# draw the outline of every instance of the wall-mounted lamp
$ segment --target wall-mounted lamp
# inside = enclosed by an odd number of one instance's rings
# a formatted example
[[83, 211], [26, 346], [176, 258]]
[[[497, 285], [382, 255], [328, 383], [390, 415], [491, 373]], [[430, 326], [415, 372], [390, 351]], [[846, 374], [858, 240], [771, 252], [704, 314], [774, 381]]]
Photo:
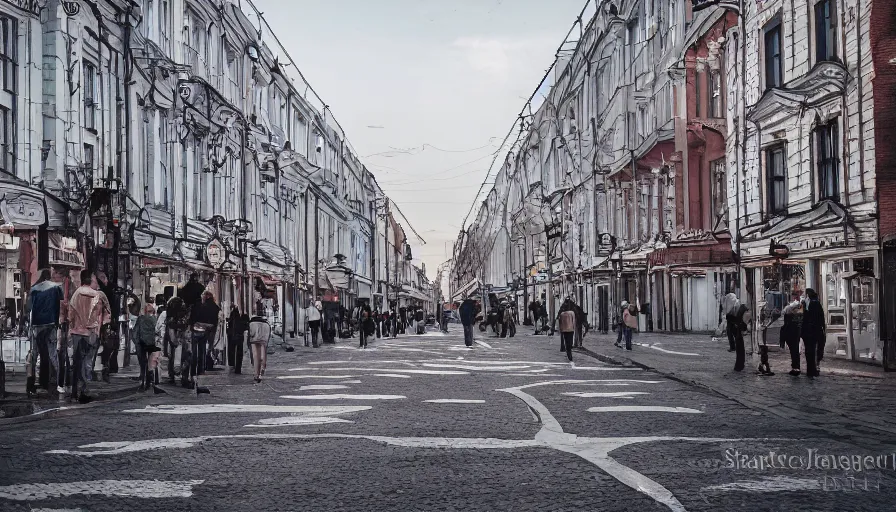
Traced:
[[246, 47], [246, 52], [248, 56], [253, 62], [257, 62], [259, 59], [259, 53], [258, 48], [254, 45], [251, 44]]

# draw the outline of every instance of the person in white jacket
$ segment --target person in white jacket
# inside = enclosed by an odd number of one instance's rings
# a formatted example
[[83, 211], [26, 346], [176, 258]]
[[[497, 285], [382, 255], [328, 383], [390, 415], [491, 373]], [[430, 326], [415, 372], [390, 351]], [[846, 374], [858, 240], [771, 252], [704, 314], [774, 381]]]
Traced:
[[[306, 310], [306, 315], [311, 333], [311, 343], [314, 348], [319, 348], [318, 335], [320, 331], [321, 321], [322, 316], [321, 315], [322, 304], [319, 300], [310, 305]], [[309, 342], [307, 338], [305, 340], [305, 347], [309, 346]]]

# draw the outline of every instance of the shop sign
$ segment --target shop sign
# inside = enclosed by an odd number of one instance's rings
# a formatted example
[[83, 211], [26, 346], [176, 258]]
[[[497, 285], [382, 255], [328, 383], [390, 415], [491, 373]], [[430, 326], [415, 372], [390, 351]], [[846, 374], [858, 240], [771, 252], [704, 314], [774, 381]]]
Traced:
[[598, 256], [606, 256], [610, 255], [613, 251], [615, 247], [616, 240], [611, 234], [607, 233], [600, 233], [598, 236]]
[[0, 215], [6, 222], [16, 226], [36, 228], [44, 224], [46, 219], [46, 214], [43, 203], [40, 199], [23, 195], [11, 198], [7, 193], [0, 200]]
[[189, 257], [194, 260], [203, 261], [205, 252], [205, 245], [184, 240], [180, 242], [181, 254], [186, 257]]
[[205, 253], [207, 262], [213, 267], [217, 269], [221, 267], [226, 260], [226, 250], [222, 242], [217, 238], [213, 238], [206, 247]]
[[565, 267], [563, 261], [558, 261], [551, 264], [551, 268], [552, 272], [556, 275], [560, 274], [564, 271]]
[[84, 267], [84, 258], [80, 251], [77, 250], [77, 240], [66, 237], [60, 237], [59, 241], [51, 241], [48, 248], [49, 262], [51, 266], [59, 266]]

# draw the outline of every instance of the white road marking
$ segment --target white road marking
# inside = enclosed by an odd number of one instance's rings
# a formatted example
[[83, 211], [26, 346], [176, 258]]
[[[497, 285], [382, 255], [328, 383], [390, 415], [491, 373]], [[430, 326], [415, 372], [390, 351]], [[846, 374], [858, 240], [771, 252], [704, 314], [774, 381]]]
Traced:
[[561, 377], [564, 375], [558, 374], [544, 374], [522, 373], [503, 373], [502, 376], [509, 376], [532, 377]]
[[359, 384], [363, 382], [359, 380], [344, 380], [346, 381], [341, 381], [340, 384]]
[[567, 392], [562, 395], [586, 398], [630, 398], [636, 395], [646, 395], [651, 393], [643, 392]]
[[306, 385], [299, 388], [300, 391], [313, 390], [329, 390], [344, 389], [348, 389], [350, 386], [340, 385]]
[[588, 409], [588, 412], [660, 412], [677, 413], [700, 414], [704, 412], [699, 410], [690, 408], [680, 407], [654, 406], [603, 406], [599, 407], [592, 407]]
[[796, 491], [809, 490], [822, 490], [821, 480], [814, 478], [798, 478], [781, 475], [777, 476], [762, 477], [758, 480], [750, 480], [710, 486], [702, 488], [701, 491], [735, 491], [758, 492]]
[[141, 480], [94, 480], [95, 481], [47, 483], [22, 484], [0, 487], [0, 498], [17, 501], [33, 501], [77, 495], [97, 495], [140, 498], [190, 498], [193, 494], [192, 487], [202, 484], [205, 480], [173, 481]]
[[278, 418], [268, 418], [259, 420], [256, 424], [245, 425], [245, 427], [267, 428], [272, 427], [298, 425], [313, 425], [337, 423], [352, 423], [352, 421], [339, 418], [329, 417], [289, 416]]
[[474, 342], [479, 345], [489, 349], [492, 349], [493, 347], [487, 343], [482, 341], [476, 340], [474, 338]]
[[110, 455], [166, 448], [183, 448], [218, 439], [321, 439], [327, 438], [350, 439], [364, 439], [395, 446], [433, 448], [509, 449], [527, 447], [543, 447], [577, 455], [593, 464], [625, 485], [646, 495], [675, 512], [685, 512], [685, 508], [669, 490], [642, 474], [617, 462], [610, 455], [614, 450], [629, 445], [650, 442], [692, 441], [699, 443], [739, 442], [756, 441], [756, 439], [737, 439], [659, 436], [655, 437], [582, 437], [565, 433], [559, 423], [542, 403], [522, 390], [530, 387], [567, 384], [596, 385], [629, 385], [633, 383], [660, 383], [665, 381], [612, 380], [566, 380], [546, 381], [498, 390], [509, 393], [522, 400], [539, 419], [542, 427], [533, 440], [511, 440], [487, 438], [437, 438], [368, 436], [345, 434], [283, 434], [229, 435], [135, 441], [110, 442], [79, 446], [82, 450], [58, 450], [47, 452], [85, 456]]
[[469, 375], [469, 372], [465, 371], [447, 370], [436, 370], [414, 369], [400, 369], [368, 368], [331, 368], [323, 369], [320, 370], [341, 371], [354, 371], [352, 372], [365, 371], [383, 372], [394, 373], [422, 374], [435, 375]]
[[[568, 366], [568, 363], [533, 361], [521, 361], [483, 360], [469, 359], [464, 361], [464, 363], [482, 365], [520, 365], [543, 366]], [[445, 362], [452, 363], [456, 361], [455, 359], [433, 359], [424, 362]], [[461, 355], [458, 359], [463, 359]]]
[[317, 395], [284, 395], [279, 397], [285, 399], [308, 400], [389, 400], [404, 399], [407, 397], [400, 395], [364, 395], [342, 394], [321, 394]]
[[328, 375], [289, 375], [285, 376], [278, 376], [277, 379], [346, 379], [353, 378], [356, 376], [348, 375], [334, 375], [336, 376]]
[[615, 379], [601, 379], [599, 380], [559, 380], [529, 384], [515, 387], [514, 389], [522, 389], [539, 386], [550, 385], [581, 384], [614, 385], [629, 385], [630, 383], [653, 384], [663, 383], [663, 381], [645, 380]]
[[642, 344], [642, 346], [646, 346], [649, 348], [662, 352], [670, 354], [678, 355], [695, 356], [701, 356], [701, 354], [695, 353], [691, 353], [675, 351], [664, 349], [659, 347], [655, 345], [648, 345]]
[[243, 439], [253, 440], [264, 439], [272, 440], [341, 438], [346, 439], [367, 439], [391, 445], [407, 447], [452, 448], [497, 449], [506, 448], [535, 447], [542, 446], [537, 440], [509, 440], [489, 438], [432, 438], [368, 436], [348, 434], [234, 434], [184, 438], [172, 438], [148, 440], [98, 443], [78, 446], [81, 450], [52, 450], [44, 453], [51, 454], [64, 454], [90, 457], [100, 455], [116, 455], [162, 449], [189, 448], [209, 441]]
[[306, 405], [298, 406], [263, 405], [227, 404], [199, 404], [195, 405], [171, 405], [147, 406], [143, 409], [135, 409], [122, 411], [129, 413], [147, 413], [180, 415], [226, 413], [299, 413], [306, 415], [326, 416], [330, 415], [357, 412], [371, 409], [371, 406], [310, 406]]
[[485, 403], [485, 400], [467, 399], [435, 399], [433, 400], [425, 400], [423, 401], [429, 403], [450, 404], [472, 404]]
[[[444, 368], [450, 368], [466, 370], [483, 371], [498, 371], [521, 370], [531, 367], [527, 365], [490, 366], [478, 366], [467, 364], [462, 365], [460, 364], [446, 364], [424, 363], [421, 365], [425, 367]], [[542, 372], [547, 370], [538, 370]]]
[[378, 377], [399, 378], [411, 378], [411, 376], [409, 375], [397, 374], [375, 374], [373, 375]]

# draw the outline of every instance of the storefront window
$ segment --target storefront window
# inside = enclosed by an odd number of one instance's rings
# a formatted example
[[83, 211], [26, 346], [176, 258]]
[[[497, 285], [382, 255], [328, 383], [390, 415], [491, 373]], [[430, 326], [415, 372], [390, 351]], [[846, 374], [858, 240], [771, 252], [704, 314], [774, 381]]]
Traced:
[[851, 280], [851, 323], [850, 327], [855, 354], [855, 359], [882, 361], [882, 348], [878, 340], [876, 294], [877, 286], [876, 279], [871, 276], [859, 276]]
[[760, 335], [767, 344], [777, 343], [780, 338], [780, 329], [783, 324], [783, 318], [781, 312], [786, 304], [803, 296], [806, 288], [805, 271], [805, 266], [801, 264], [777, 264], [762, 269], [762, 275], [763, 289], [759, 304], [759, 323]]

